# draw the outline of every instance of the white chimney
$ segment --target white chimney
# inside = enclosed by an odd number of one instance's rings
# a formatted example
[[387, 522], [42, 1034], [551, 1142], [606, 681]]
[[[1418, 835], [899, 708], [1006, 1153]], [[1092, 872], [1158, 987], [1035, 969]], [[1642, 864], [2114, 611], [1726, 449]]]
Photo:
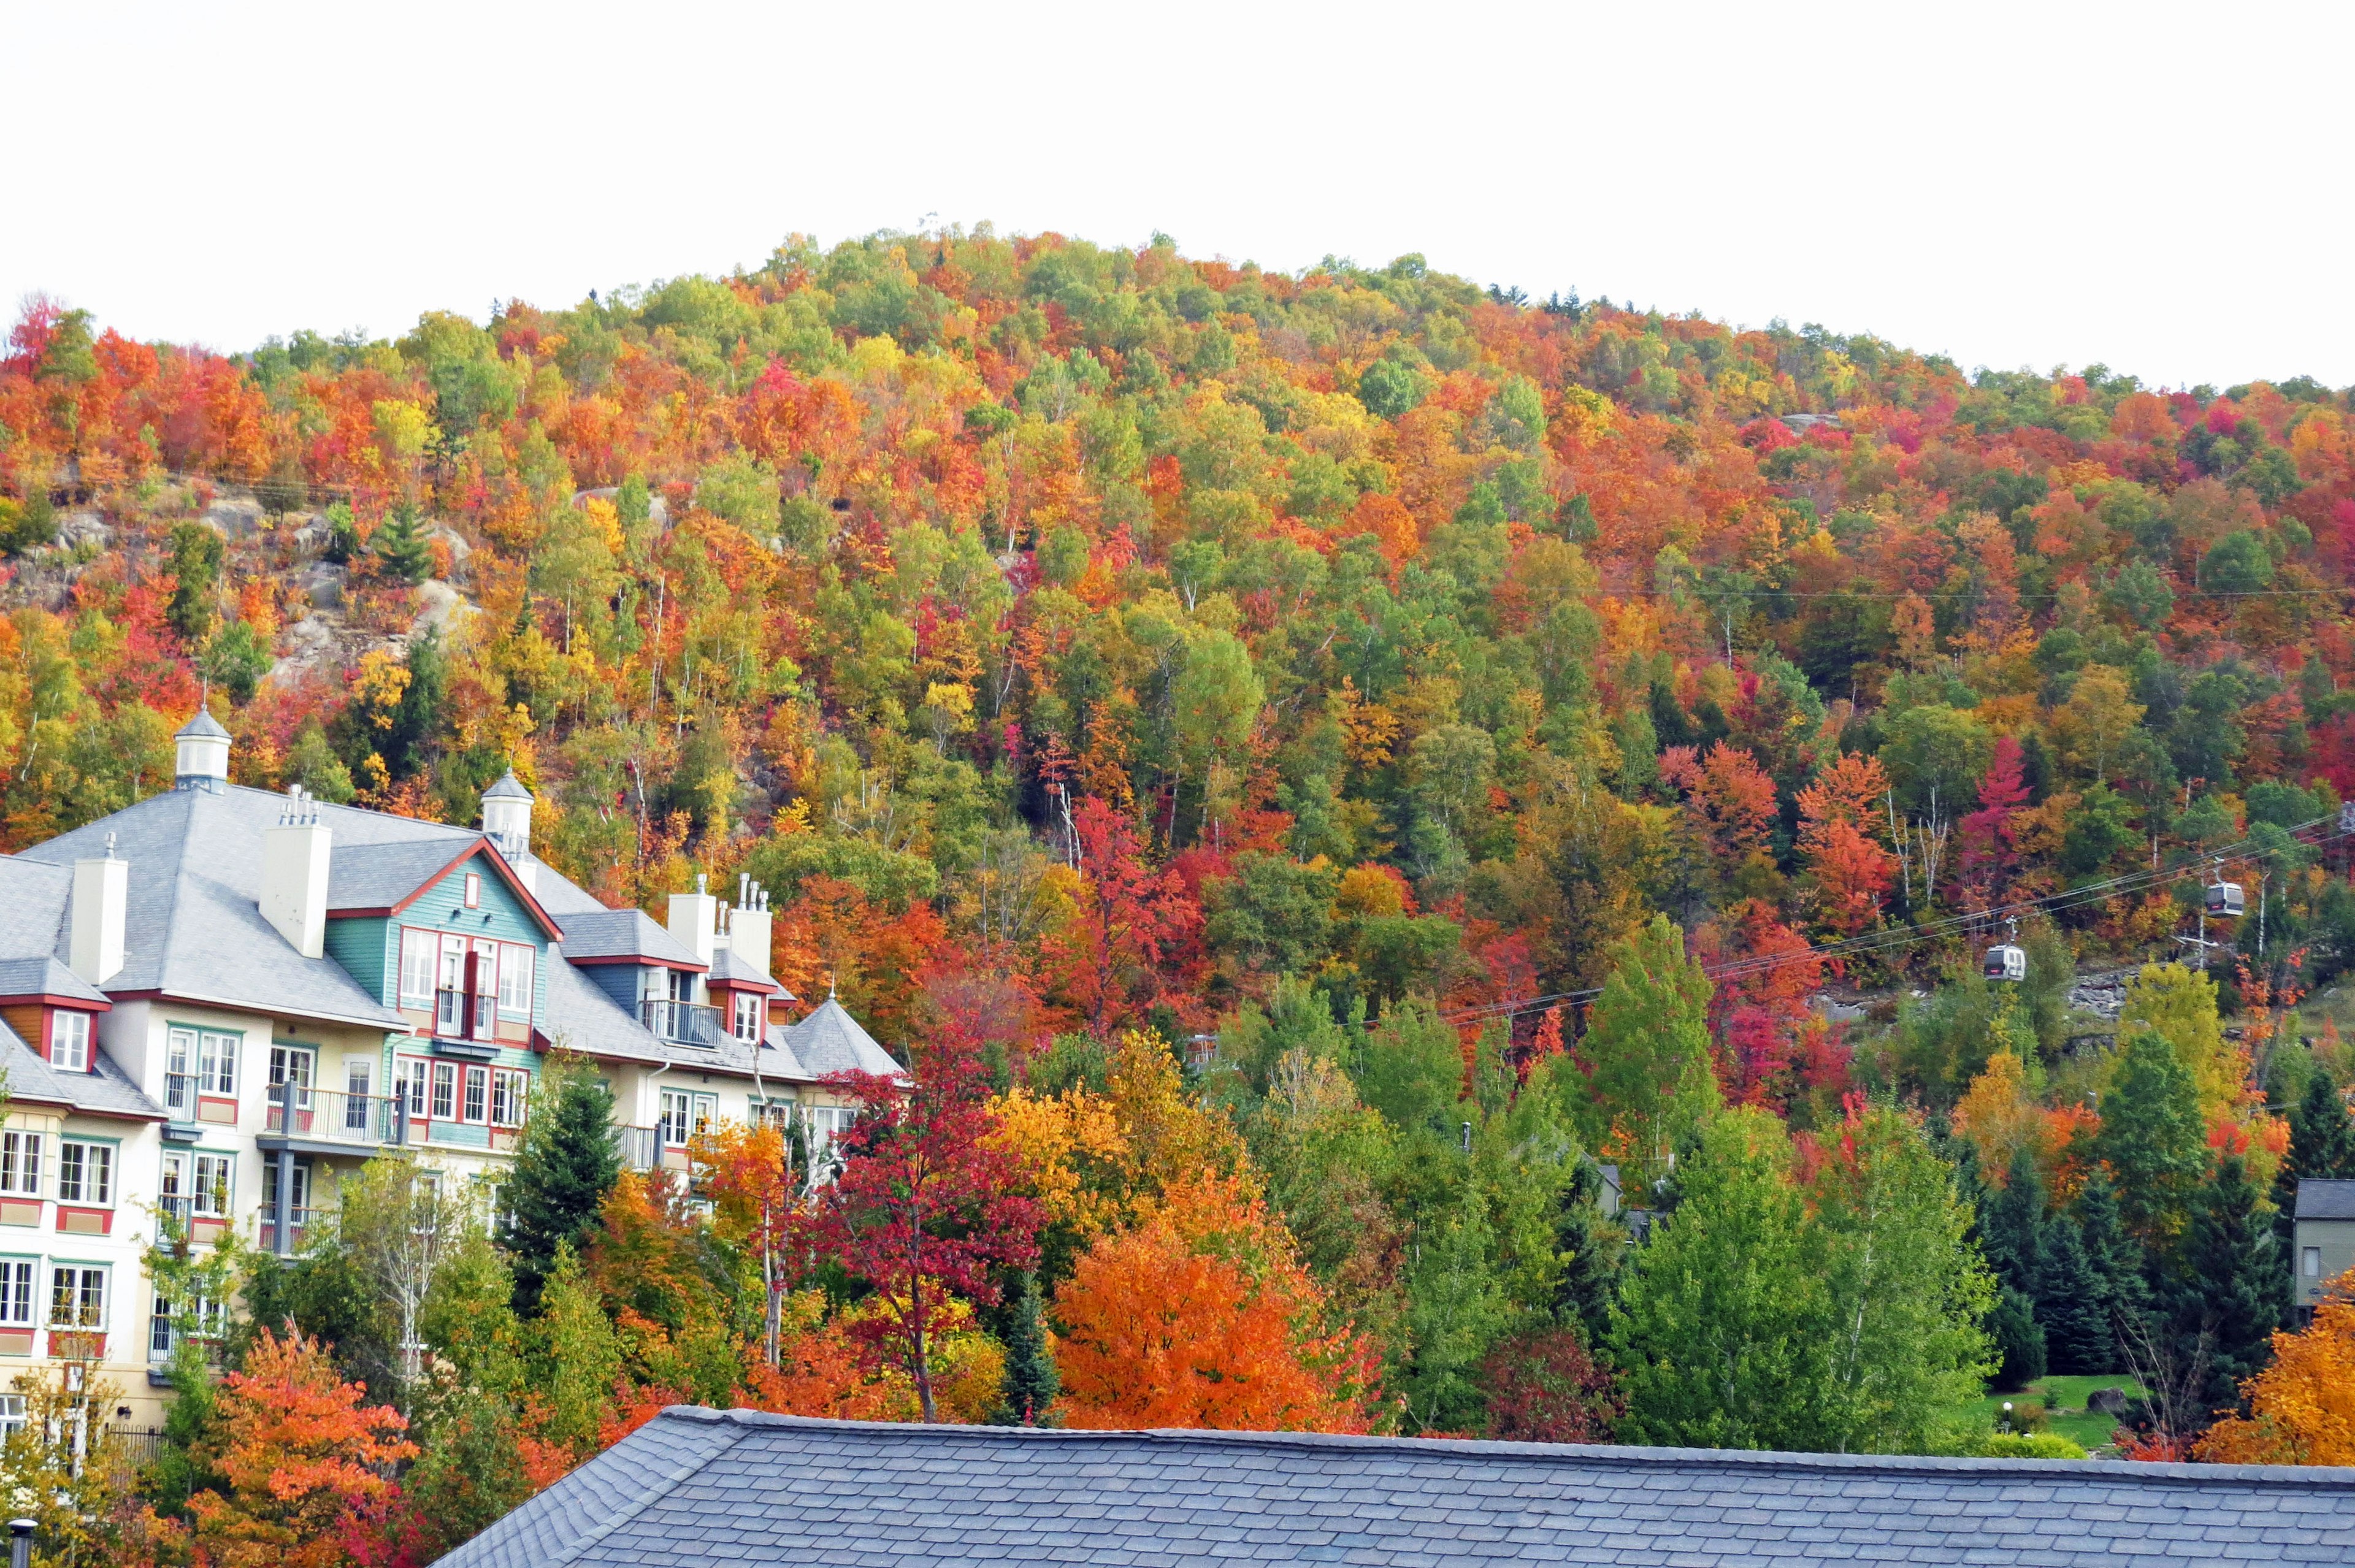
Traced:
[[764, 974], [768, 973], [772, 941], [771, 918], [766, 891], [746, 878], [740, 880], [740, 901], [730, 915], [729, 944], [731, 953], [743, 958]]
[[694, 955], [698, 962], [709, 965], [716, 949], [715, 935], [716, 898], [706, 891], [706, 876], [698, 873], [695, 893], [676, 893], [669, 896], [667, 931]]
[[304, 957], [323, 956], [331, 847], [330, 829], [321, 821], [317, 803], [306, 797], [299, 786], [289, 786], [288, 800], [276, 824], [265, 830], [259, 908], [266, 920]]
[[69, 943], [70, 966], [79, 976], [95, 986], [102, 986], [122, 969], [124, 960], [127, 901], [128, 862], [113, 856], [114, 835], [109, 833], [104, 857], [78, 859], [75, 865]]
[[176, 734], [176, 789], [222, 793], [227, 787], [231, 736], [201, 706], [193, 719]]

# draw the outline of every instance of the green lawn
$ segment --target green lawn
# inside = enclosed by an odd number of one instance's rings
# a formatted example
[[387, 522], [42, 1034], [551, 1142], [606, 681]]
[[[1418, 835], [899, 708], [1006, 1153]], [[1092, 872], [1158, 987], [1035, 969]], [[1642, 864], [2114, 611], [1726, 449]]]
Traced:
[[2041, 1429], [2069, 1439], [2092, 1452], [2107, 1446], [2115, 1424], [2115, 1417], [2087, 1413], [2086, 1400], [2095, 1389], [2115, 1387], [2125, 1389], [2129, 1398], [2139, 1397], [2143, 1391], [2134, 1380], [2119, 1373], [2097, 1376], [2055, 1375], [2033, 1382], [2026, 1392], [2010, 1394], [1990, 1393], [1968, 1407], [1974, 1417], [1994, 1422], [2006, 1400], [2018, 1406], [2041, 1401], [2047, 1410], [2047, 1419]]

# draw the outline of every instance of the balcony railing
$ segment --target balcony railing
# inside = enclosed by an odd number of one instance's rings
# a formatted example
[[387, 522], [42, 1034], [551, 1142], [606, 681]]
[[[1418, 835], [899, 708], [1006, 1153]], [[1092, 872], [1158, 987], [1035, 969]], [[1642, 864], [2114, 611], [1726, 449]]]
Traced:
[[726, 1037], [727, 1028], [723, 1010], [716, 1007], [666, 998], [647, 998], [641, 1003], [641, 1021], [647, 1029], [665, 1040], [707, 1048], [717, 1048]]
[[269, 1085], [265, 1132], [272, 1134], [369, 1147], [403, 1142], [406, 1127], [397, 1097], [353, 1094], [289, 1083]]
[[[444, 1039], [466, 1038], [490, 1040], [495, 1035], [496, 994], [491, 992], [470, 993], [446, 988], [436, 991], [434, 1034]], [[470, 997], [472, 1003], [472, 1019], [468, 1016]]]
[[164, 1194], [155, 1200], [157, 1242], [169, 1243], [176, 1240], [201, 1242], [212, 1239], [229, 1223], [221, 1200], [217, 1198], [197, 1211], [194, 1195], [185, 1194]]
[[663, 1147], [661, 1128], [617, 1125], [615, 1131], [617, 1143], [624, 1168], [633, 1171], [650, 1171], [660, 1166]]
[[197, 1080], [196, 1074], [166, 1072], [165, 1076], [165, 1108], [171, 1121], [176, 1124], [194, 1124], [197, 1120], [198, 1098]]

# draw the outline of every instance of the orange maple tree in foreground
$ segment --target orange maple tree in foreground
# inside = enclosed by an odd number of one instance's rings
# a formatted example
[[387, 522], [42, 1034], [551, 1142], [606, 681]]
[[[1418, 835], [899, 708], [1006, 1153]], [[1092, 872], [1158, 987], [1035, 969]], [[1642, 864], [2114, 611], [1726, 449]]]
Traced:
[[2242, 1386], [2253, 1413], [2219, 1422], [2200, 1441], [2195, 1456], [2211, 1462], [2343, 1466], [2355, 1464], [2355, 1275], [2341, 1275], [2305, 1331], [2274, 1335], [2275, 1363]]
[[1169, 1427], [1364, 1432], [1370, 1424], [1363, 1395], [1374, 1377], [1376, 1351], [1369, 1340], [1327, 1325], [1324, 1296], [1294, 1254], [1290, 1240], [1242, 1179], [1207, 1174], [1171, 1187], [1159, 1205], [1135, 1228], [1103, 1238], [1084, 1255], [1055, 1297], [1056, 1317], [1065, 1327], [1056, 1352], [1065, 1394], [1059, 1408], [1070, 1425], [1095, 1429]]

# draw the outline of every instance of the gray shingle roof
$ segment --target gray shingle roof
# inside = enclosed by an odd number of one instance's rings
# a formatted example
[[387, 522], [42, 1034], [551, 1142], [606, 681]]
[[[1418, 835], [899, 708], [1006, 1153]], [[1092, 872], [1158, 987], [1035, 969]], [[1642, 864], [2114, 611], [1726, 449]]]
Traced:
[[101, 1048], [94, 1052], [94, 1072], [85, 1073], [56, 1070], [8, 1025], [0, 1022], [0, 1067], [5, 1069], [7, 1093], [12, 1102], [57, 1105], [91, 1114], [162, 1120], [165, 1115]]
[[903, 1072], [900, 1064], [881, 1048], [831, 995], [803, 1019], [776, 1032], [806, 1077], [814, 1081], [837, 1072], [855, 1071], [887, 1076]]
[[50, 865], [17, 857], [0, 857], [0, 955], [46, 957], [66, 949], [65, 927], [73, 874], [70, 865]]
[[2303, 1178], [2298, 1180], [2295, 1218], [2299, 1219], [2355, 1220], [2355, 1179], [2336, 1179]]
[[482, 798], [485, 800], [500, 798], [519, 798], [529, 802], [535, 798], [527, 788], [523, 785], [511, 768], [503, 773], [502, 777], [484, 792]]
[[782, 987], [767, 971], [745, 955], [723, 947], [716, 953], [709, 972], [709, 980], [746, 985]]
[[442, 1560], [443, 1568], [698, 1568], [724, 1563], [1086, 1563], [1134, 1567], [1220, 1561], [1394, 1564], [1518, 1563], [1682, 1564], [1708, 1568], [1824, 1563], [2031, 1564], [2064, 1568], [2125, 1563], [2343, 1563], [2355, 1559], [2355, 1470], [1849, 1456], [1196, 1432], [1103, 1433], [855, 1424], [676, 1407]]
[[104, 993], [78, 976], [66, 964], [52, 956], [0, 959], [0, 997], [44, 996], [68, 997], [101, 1004], [108, 1000]]
[[[751, 1048], [728, 1035], [714, 1048], [674, 1047], [659, 1040], [609, 995], [567, 961], [548, 965], [546, 1034], [568, 1049], [607, 1059], [692, 1065], [700, 1070], [751, 1076], [755, 1070]], [[800, 1072], [796, 1058], [781, 1043], [781, 1031], [774, 1030], [761, 1049], [758, 1072], [784, 1083], [819, 1075]], [[570, 943], [550, 952], [569, 958]]]
[[229, 732], [203, 708], [199, 707], [192, 719], [175, 734], [175, 739], [192, 737], [231, 739]]
[[704, 969], [703, 962], [659, 923], [638, 909], [609, 910], [600, 907], [592, 912], [567, 913], [558, 918], [564, 933], [564, 946], [568, 958], [575, 962], [629, 959]]
[[[102, 987], [110, 992], [146, 990], [265, 1010], [399, 1027], [400, 1020], [330, 957], [305, 959], [261, 916], [258, 904], [264, 834], [285, 807], [283, 795], [234, 786], [222, 791], [186, 790], [164, 793], [22, 852], [16, 859], [56, 877], [54, 917], [0, 918], [0, 933], [24, 942], [0, 947], [0, 956], [67, 955], [64, 914], [74, 860], [102, 853], [108, 833], [116, 836], [115, 853], [129, 863], [124, 966]], [[352, 848], [375, 844], [438, 842], [452, 859], [478, 833], [367, 811], [321, 805], [337, 860]], [[17, 869], [8, 874], [38, 893], [38, 871]]]
[[331, 844], [327, 908], [331, 912], [393, 909], [445, 869], [471, 848], [467, 839], [431, 837], [412, 840], [367, 844]]

